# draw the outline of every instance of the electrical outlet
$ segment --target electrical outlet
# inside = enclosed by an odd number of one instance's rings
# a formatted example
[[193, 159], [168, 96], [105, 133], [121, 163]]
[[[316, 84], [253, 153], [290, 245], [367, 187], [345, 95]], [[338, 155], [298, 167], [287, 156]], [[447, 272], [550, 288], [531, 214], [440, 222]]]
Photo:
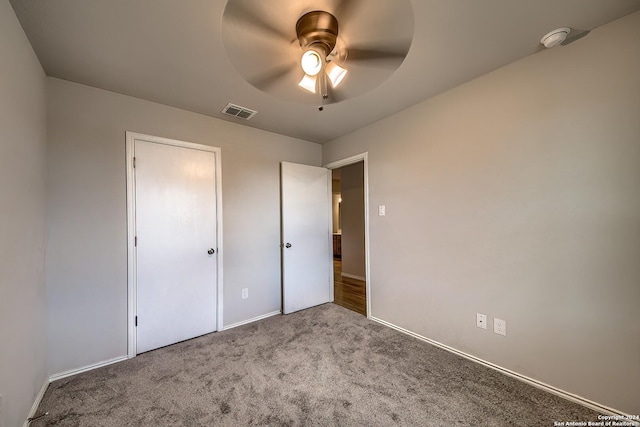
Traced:
[[506, 322], [506, 320], [498, 319], [499, 318], [494, 318], [494, 333], [505, 336], [507, 335]]
[[249, 297], [248, 292], [248, 288], [242, 288], [242, 299], [247, 299]]
[[479, 313], [477, 313], [476, 326], [479, 328], [483, 329], [487, 329], [487, 315]]

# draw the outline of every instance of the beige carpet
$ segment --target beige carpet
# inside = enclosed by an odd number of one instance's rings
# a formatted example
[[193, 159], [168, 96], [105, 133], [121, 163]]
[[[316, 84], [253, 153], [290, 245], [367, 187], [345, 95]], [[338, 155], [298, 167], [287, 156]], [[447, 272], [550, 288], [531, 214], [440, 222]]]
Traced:
[[49, 411], [48, 415], [31, 426], [166, 426], [333, 425], [382, 426], [397, 425], [432, 426], [553, 426], [554, 421], [585, 421], [598, 419], [594, 412], [369, 320], [358, 314], [333, 304], [328, 304], [286, 316], [278, 316], [226, 331], [208, 335], [144, 354], [130, 360], [57, 381], [49, 386], [37, 413]]

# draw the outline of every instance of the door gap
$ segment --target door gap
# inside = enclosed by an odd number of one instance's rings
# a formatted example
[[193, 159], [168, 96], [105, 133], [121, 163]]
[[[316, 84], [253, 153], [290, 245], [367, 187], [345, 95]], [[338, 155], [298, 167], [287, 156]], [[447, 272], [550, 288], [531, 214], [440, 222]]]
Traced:
[[[334, 264], [334, 303], [365, 315], [370, 316], [370, 309], [371, 299], [369, 274], [368, 203], [367, 152], [359, 155], [328, 164], [326, 167], [332, 170], [332, 221]], [[346, 175], [347, 183], [345, 183], [344, 175]]]

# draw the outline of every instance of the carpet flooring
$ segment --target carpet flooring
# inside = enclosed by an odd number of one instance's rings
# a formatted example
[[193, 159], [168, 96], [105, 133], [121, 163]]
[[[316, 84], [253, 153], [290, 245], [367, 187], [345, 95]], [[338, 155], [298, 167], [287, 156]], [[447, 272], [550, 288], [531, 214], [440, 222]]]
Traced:
[[285, 316], [276, 316], [226, 331], [211, 334], [143, 354], [135, 358], [53, 382], [47, 390], [38, 410], [38, 414], [48, 411], [48, 416], [33, 422], [32, 426], [301, 426], [388, 426], [392, 425], [437, 426], [553, 426], [555, 421], [578, 421], [597, 420], [597, 413], [379, 324], [349, 310], [333, 304], [327, 304]]

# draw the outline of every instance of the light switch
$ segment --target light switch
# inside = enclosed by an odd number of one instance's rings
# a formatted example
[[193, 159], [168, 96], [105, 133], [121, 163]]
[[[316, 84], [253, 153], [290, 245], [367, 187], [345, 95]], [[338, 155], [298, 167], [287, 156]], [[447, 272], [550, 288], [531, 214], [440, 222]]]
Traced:
[[385, 216], [386, 214], [386, 209], [385, 205], [379, 205], [378, 212], [379, 216]]

